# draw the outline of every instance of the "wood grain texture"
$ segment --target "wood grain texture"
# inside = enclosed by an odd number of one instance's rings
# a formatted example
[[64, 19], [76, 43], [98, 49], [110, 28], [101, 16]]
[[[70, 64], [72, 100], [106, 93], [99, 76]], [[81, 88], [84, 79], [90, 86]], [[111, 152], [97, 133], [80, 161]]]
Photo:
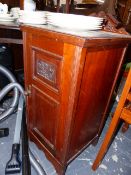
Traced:
[[[31, 93], [27, 98], [27, 104], [28, 128], [31, 139], [37, 143], [54, 165], [59, 175], [64, 175], [68, 164], [91, 143], [98, 139], [102, 130], [111, 98], [120, 70], [124, 57], [125, 52], [129, 39], [114, 37], [103, 38], [101, 37], [83, 37], [71, 35], [49, 30], [26, 26], [22, 26], [24, 43], [24, 60], [25, 82], [25, 86], [31, 89]], [[37, 75], [37, 60], [41, 60], [44, 61], [43, 65], [40, 69], [42, 75]], [[53, 69], [55, 68], [55, 82], [48, 78]]]

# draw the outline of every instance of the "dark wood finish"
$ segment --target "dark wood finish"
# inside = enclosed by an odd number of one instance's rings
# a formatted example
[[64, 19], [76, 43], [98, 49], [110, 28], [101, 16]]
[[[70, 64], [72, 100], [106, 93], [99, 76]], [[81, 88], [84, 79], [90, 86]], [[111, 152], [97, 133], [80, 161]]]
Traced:
[[120, 19], [128, 32], [131, 32], [131, 0], [118, 0], [117, 3], [117, 11], [119, 19]]
[[16, 71], [16, 72], [23, 69], [24, 65], [23, 67], [23, 45], [15, 42], [14, 44], [12, 43], [11, 42], [10, 46], [12, 50], [13, 58], [13, 63], [14, 71]]
[[21, 32], [18, 24], [13, 22], [0, 22], [0, 43], [5, 44], [5, 43], [9, 45], [10, 45], [11, 49], [12, 49], [13, 59], [13, 66], [14, 70], [24, 69], [23, 68], [23, 45], [22, 47], [23, 41], [22, 36], [22, 32]]
[[103, 12], [105, 11], [102, 11], [98, 12], [97, 13], [95, 12], [89, 15], [93, 16], [100, 17], [104, 18], [103, 26], [103, 30], [107, 32], [110, 32], [124, 34], [128, 34], [128, 33], [123, 26], [123, 24], [115, 18], [112, 14], [108, 13]]
[[0, 25], [0, 43], [9, 43], [18, 44], [22, 44], [23, 40], [22, 42], [22, 32], [21, 32], [18, 24], [11, 22], [1, 22]]
[[87, 33], [86, 37], [75, 36], [70, 34], [66, 34], [62, 32], [56, 32], [45, 27], [40, 28], [27, 26], [20, 26], [23, 31], [24, 47], [24, 60], [25, 82], [25, 87], [30, 92], [27, 98], [27, 107], [28, 129], [30, 134], [30, 138], [38, 144], [54, 165], [59, 175], [64, 175], [66, 169], [69, 163], [90, 144], [95, 142], [98, 139], [104, 124], [104, 122], [107, 116], [107, 112], [116, 81], [123, 61], [127, 44], [131, 39], [129, 38], [120, 38], [120, 34], [115, 36], [108, 33], [102, 36], [100, 31], [91, 36]]
[[[94, 2], [89, 1], [91, 2], [86, 2], [86, 8], [84, 9], [79, 9], [79, 10], [75, 8], [76, 6], [74, 4], [74, 0], [66, 0], [66, 2], [64, 6], [62, 8], [60, 5], [60, 0], [57, 0], [57, 5], [54, 5], [54, 4], [53, 0], [46, 0], [48, 1], [42, 0], [35, 0], [36, 4], [37, 11], [38, 10], [45, 10], [59, 12], [70, 13], [79, 14], [83, 14], [88, 15], [94, 12], [98, 12], [103, 10], [104, 11], [107, 13], [109, 13], [113, 15], [115, 15], [115, 4], [116, 0], [104, 0], [106, 1], [102, 4], [99, 4], [99, 3], [92, 1]], [[21, 8], [23, 8], [23, 0], [21, 0], [20, 3]]]
[[24, 6], [24, 0], [1, 0], [0, 2], [4, 4], [7, 4], [9, 8], [9, 10], [14, 7], [20, 7], [22, 10]]
[[131, 8], [131, 0], [118, 0], [117, 3], [118, 10], [117, 8], [119, 15], [119, 16], [122, 21], [126, 26], [127, 23], [128, 25], [130, 21], [129, 17], [129, 13]]
[[20, 7], [20, 0], [1, 0], [0, 2], [8, 5], [10, 11], [10, 8], [15, 7]]
[[102, 10], [107, 13], [114, 15], [116, 15], [115, 8], [116, 0], [105, 0], [105, 2], [100, 6], [100, 10]]
[[[78, 10], [74, 8], [73, 9], [73, 5], [71, 6], [72, 8], [70, 8], [70, 3], [69, 3], [70, 1], [68, 0], [66, 2], [66, 9], [65, 11], [66, 13], [71, 12], [69, 13], [83, 14], [88, 15], [94, 12], [104, 11], [106, 13], [113, 14], [111, 15], [116, 15], [115, 8], [116, 0], [104, 0], [106, 1], [102, 4], [96, 3], [92, 2], [94, 3], [89, 2], [89, 4], [87, 0], [86, 4], [86, 8], [84, 9]], [[73, 4], [74, 2], [74, 0], [72, 0]]]
[[[101, 121], [104, 113], [106, 113], [105, 110], [107, 106], [108, 99], [112, 90], [112, 86], [117, 69], [118, 69], [120, 58], [122, 54], [123, 50], [123, 48], [119, 48], [111, 49], [106, 48], [106, 50], [105, 51], [101, 50], [95, 51], [93, 49], [91, 53], [88, 49], [88, 52], [86, 58], [86, 60], [83, 74], [83, 78], [81, 84], [81, 90], [79, 96], [75, 118], [74, 128], [71, 141], [70, 150], [69, 156], [71, 157], [85, 146], [87, 142], [87, 140], [92, 140], [97, 134], [99, 130], [100, 121]], [[108, 61], [108, 66], [107, 67], [107, 63]], [[109, 60], [110, 57], [110, 61], [107, 60]]]
[[[118, 126], [120, 119], [124, 120], [126, 123], [131, 124], [131, 93], [130, 94], [131, 86], [131, 70], [130, 68], [126, 82], [121, 95], [119, 102], [117, 106], [113, 117], [109, 126], [109, 128], [104, 139], [100, 149], [94, 162], [92, 168], [94, 170], [96, 170], [101, 162], [108, 149], [111, 142], [111, 140]], [[128, 102], [129, 105], [127, 105], [127, 100]], [[127, 125], [126, 128], [127, 130]]]
[[23, 11], [24, 7], [24, 0], [20, 0], [19, 3], [20, 1], [20, 7]]

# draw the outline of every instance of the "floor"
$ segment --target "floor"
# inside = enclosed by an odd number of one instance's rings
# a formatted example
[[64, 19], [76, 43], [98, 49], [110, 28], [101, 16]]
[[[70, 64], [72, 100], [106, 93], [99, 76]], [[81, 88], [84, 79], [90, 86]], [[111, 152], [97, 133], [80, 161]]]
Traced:
[[[99, 149], [104, 136], [108, 127], [111, 117], [111, 115], [110, 115], [106, 123], [98, 143], [95, 147], [91, 145], [72, 162], [68, 167], [66, 173], [66, 175], [131, 175], [131, 126], [129, 129], [125, 134], [121, 133], [121, 130], [118, 132], [110, 148], [103, 161], [97, 170], [97, 171], [94, 172], [91, 168], [93, 162]], [[10, 131], [10, 133], [8, 137], [0, 138], [0, 175], [4, 175], [5, 173], [5, 166], [10, 157], [11, 151], [11, 145], [13, 140], [14, 130], [15, 124], [16, 114], [13, 114], [12, 116], [5, 121], [1, 123], [0, 124], [0, 128], [5, 127], [9, 127]], [[35, 144], [31, 142], [29, 143], [30, 147], [35, 156], [39, 161], [45, 170], [47, 174], [48, 175], [57, 175], [57, 174], [53, 166], [46, 158], [43, 152], [39, 150]], [[36, 171], [32, 168], [32, 172], [31, 175], [37, 175]], [[112, 113], [115, 108], [116, 104], [115, 104], [110, 114], [113, 114]]]

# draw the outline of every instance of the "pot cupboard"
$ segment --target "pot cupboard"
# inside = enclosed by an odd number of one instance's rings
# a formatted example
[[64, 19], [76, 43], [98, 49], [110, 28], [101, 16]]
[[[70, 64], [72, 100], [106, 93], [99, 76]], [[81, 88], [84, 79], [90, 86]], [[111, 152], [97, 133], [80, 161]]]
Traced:
[[108, 109], [113, 91], [117, 80], [124, 57], [125, 52], [130, 38], [128, 35], [116, 34], [101, 31], [87, 32], [74, 32], [49, 26], [31, 26], [25, 25], [21, 27], [23, 34], [24, 56], [25, 86], [27, 93], [27, 113], [28, 129], [30, 134], [30, 138], [44, 151], [47, 157], [55, 167], [59, 175], [65, 174], [66, 169], [69, 163], [87, 147], [88, 145], [97, 143], [100, 134], [107, 115]]

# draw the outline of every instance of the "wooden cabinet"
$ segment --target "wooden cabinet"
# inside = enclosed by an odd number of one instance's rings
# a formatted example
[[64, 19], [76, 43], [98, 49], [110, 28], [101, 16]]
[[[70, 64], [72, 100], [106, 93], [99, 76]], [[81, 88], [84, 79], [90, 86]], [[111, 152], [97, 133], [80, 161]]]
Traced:
[[56, 28], [49, 29], [48, 25], [40, 28], [28, 26], [22, 26], [21, 28], [23, 32], [24, 46], [24, 60], [25, 82], [26, 89], [30, 92], [27, 98], [27, 107], [28, 129], [30, 134], [30, 138], [41, 147], [50, 161], [53, 163], [59, 175], [63, 175], [69, 163], [84, 149], [90, 144], [95, 142], [99, 138], [105, 119], [107, 116], [107, 111], [111, 97], [123, 60], [126, 48], [130, 38], [122, 38], [122, 35], [118, 35], [102, 32], [87, 32], [86, 36], [74, 35], [70, 33], [65, 33], [62, 31], [57, 32]]

